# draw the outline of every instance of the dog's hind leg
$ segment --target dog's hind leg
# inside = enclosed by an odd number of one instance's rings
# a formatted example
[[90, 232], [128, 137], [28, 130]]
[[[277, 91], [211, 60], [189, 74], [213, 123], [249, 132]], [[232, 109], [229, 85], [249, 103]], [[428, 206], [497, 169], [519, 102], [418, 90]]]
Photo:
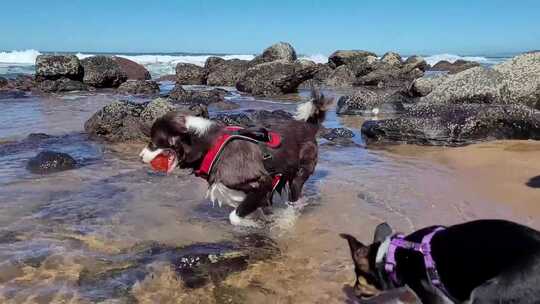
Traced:
[[308, 179], [314, 172], [317, 161], [317, 143], [306, 143], [302, 148], [300, 152], [300, 165], [298, 170], [295, 175], [290, 182], [290, 189], [289, 198], [290, 202], [296, 202], [300, 198], [303, 187], [305, 183]]

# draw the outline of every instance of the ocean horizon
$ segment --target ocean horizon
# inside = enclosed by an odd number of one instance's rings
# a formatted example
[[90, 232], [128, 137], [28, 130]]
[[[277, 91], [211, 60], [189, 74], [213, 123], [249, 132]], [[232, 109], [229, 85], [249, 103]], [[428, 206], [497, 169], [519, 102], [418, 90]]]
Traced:
[[[225, 59], [233, 59], [250, 60], [254, 58], [257, 54], [243, 54], [204, 52], [97, 52], [75, 51], [41, 51], [33, 49], [28, 49], [24, 50], [10, 50], [0, 51], [0, 76], [7, 77], [11, 77], [22, 74], [31, 75], [34, 73], [35, 58], [41, 54], [72, 54], [81, 59], [97, 55], [105, 55], [123, 57], [136, 62], [146, 67], [150, 72], [153, 78], [175, 73], [175, 68], [178, 63], [191, 63], [202, 67], [208, 57], [215, 56]], [[487, 67], [500, 63], [520, 53], [520, 52], [511, 53], [505, 52], [491, 55], [477, 54], [454, 54], [450, 53], [430, 54], [400, 54], [405, 58], [412, 55], [419, 55], [423, 57], [429, 65], [433, 65], [442, 60], [448, 61], [453, 63], [458, 60], [464, 60], [477, 62]], [[327, 63], [329, 54], [305, 54], [299, 53], [298, 58], [313, 61], [316, 63]], [[384, 54], [377, 54], [381, 56]]]

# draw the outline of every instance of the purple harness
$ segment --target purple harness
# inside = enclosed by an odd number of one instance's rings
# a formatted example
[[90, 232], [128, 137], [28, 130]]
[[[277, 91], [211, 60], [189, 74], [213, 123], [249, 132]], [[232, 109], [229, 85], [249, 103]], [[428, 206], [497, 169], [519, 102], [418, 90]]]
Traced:
[[419, 252], [423, 255], [427, 276], [433, 286], [442, 291], [445, 295], [450, 296], [440, 279], [440, 277], [436, 268], [435, 262], [431, 254], [431, 241], [434, 235], [438, 232], [446, 228], [441, 227], [437, 227], [430, 233], [424, 236], [421, 243], [417, 243], [405, 240], [405, 236], [402, 234], [397, 234], [391, 238], [386, 257], [384, 267], [393, 282], [399, 286], [399, 282], [397, 278], [396, 265], [397, 264], [395, 254], [397, 249], [400, 248], [411, 250]]

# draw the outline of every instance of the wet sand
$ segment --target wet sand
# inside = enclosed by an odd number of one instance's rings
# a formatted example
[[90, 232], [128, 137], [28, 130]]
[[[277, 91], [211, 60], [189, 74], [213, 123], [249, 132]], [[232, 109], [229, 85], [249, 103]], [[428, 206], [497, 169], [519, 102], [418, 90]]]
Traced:
[[[110, 259], [123, 266], [135, 244], [154, 242], [167, 246], [184, 246], [204, 242], [211, 243], [231, 240], [253, 231], [230, 226], [227, 217], [230, 209], [214, 207], [205, 198], [206, 182], [180, 171], [168, 177], [156, 174], [140, 163], [137, 156], [142, 144], [106, 145], [88, 140], [81, 132], [84, 121], [98, 108], [117, 97], [106, 95], [68, 98], [30, 99], [3, 102], [11, 114], [1, 122], [6, 128], [0, 130], [0, 141], [14, 142], [33, 132], [44, 132], [61, 137], [38, 146], [24, 146], [6, 151], [4, 143], [0, 150], [0, 303], [166, 303], [353, 303], [347, 292], [354, 280], [354, 272], [346, 242], [338, 237], [339, 233], [347, 232], [356, 236], [363, 242], [370, 243], [375, 225], [386, 220], [397, 230], [407, 233], [427, 225], [439, 224], [448, 225], [479, 218], [507, 218], [539, 228], [539, 190], [526, 185], [530, 178], [540, 174], [539, 144], [534, 142], [495, 142], [460, 148], [393, 146], [382, 149], [333, 146], [321, 141], [319, 165], [305, 187], [303, 200], [294, 208], [278, 205], [273, 209], [272, 224], [256, 232], [273, 238], [281, 253], [273, 258], [251, 264], [247, 270], [232, 274], [223, 281], [196, 289], [186, 288], [169, 263], [154, 262], [144, 266], [151, 275], [129, 278], [131, 283], [117, 291], [96, 281], [83, 287], [79, 281], [85, 270], [97, 268]], [[25, 161], [45, 148], [68, 152], [86, 164], [78, 169], [45, 176], [32, 175], [24, 169]], [[238, 96], [230, 99], [245, 108], [280, 109], [293, 110], [294, 104]], [[329, 112], [326, 127], [350, 127], [358, 135], [362, 117], [339, 117]]]

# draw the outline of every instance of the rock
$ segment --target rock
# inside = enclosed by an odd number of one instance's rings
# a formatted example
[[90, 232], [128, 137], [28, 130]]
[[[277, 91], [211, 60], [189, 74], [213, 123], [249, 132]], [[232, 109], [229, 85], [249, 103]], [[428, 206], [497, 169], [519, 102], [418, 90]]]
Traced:
[[404, 103], [408, 103], [410, 101], [403, 94], [398, 91], [392, 90], [371, 89], [369, 88], [361, 87], [352, 95], [347, 95], [339, 98], [337, 105], [336, 113], [340, 115], [344, 114], [349, 115], [367, 115], [390, 114], [400, 113], [404, 111]]
[[392, 52], [387, 52], [382, 56], [381, 61], [387, 64], [398, 67], [402, 65], [403, 61], [401, 57], [398, 53]]
[[453, 63], [443, 60], [436, 63], [430, 70], [435, 71], [448, 71], [449, 74], [453, 74], [475, 67], [480, 66], [480, 64], [476, 62], [467, 61], [463, 60], [459, 59], [461, 60], [457, 60]]
[[204, 85], [206, 82], [206, 76], [205, 72], [203, 68], [194, 64], [186, 63], [178, 63], [176, 67], [176, 80], [178, 84], [187, 85]]
[[501, 103], [500, 93], [503, 83], [503, 75], [495, 70], [489, 69], [482, 67], [475, 67], [447, 77], [435, 87], [432, 90], [423, 100], [432, 103], [439, 103], [443, 104], [454, 103]]
[[343, 146], [347, 146], [355, 144], [352, 138], [356, 135], [352, 131], [346, 128], [322, 128], [319, 132], [318, 136], [328, 140], [331, 144], [335, 144]]
[[61, 78], [56, 80], [51, 80], [47, 79], [42, 81], [38, 83], [38, 87], [40, 91], [48, 93], [60, 92], [79, 91], [85, 91], [89, 89], [85, 84], [80, 81], [78, 81], [66, 78]]
[[517, 56], [510, 60], [495, 66], [491, 69], [480, 67], [471, 68], [456, 74], [450, 75], [441, 83], [428, 95], [422, 98], [427, 102], [447, 104], [450, 103], [477, 103], [500, 104], [523, 104], [540, 110], [540, 53], [530, 53]]
[[408, 57], [404, 64], [408, 70], [412, 70], [417, 68], [424, 72], [429, 68], [429, 64], [420, 56], [413, 55], [413, 56]]
[[79, 60], [75, 55], [39, 55], [36, 59], [36, 71], [35, 76], [38, 81], [47, 80], [56, 80], [61, 78], [65, 78], [74, 80], [81, 81], [83, 77], [83, 69]]
[[182, 111], [189, 115], [208, 117], [208, 113], [205, 105], [175, 105], [165, 99], [157, 98], [150, 102], [144, 103], [138, 103], [126, 101], [116, 101], [104, 107], [87, 120], [84, 126], [85, 130], [92, 138], [101, 139], [112, 142], [123, 142], [133, 140], [146, 140], [147, 138], [143, 131], [150, 126], [158, 118], [172, 110]]
[[503, 75], [503, 84], [500, 90], [502, 103], [517, 103], [524, 104], [540, 110], [540, 52], [536, 52], [531, 52], [517, 56], [507, 61], [493, 67], [493, 69]]
[[254, 95], [272, 96], [296, 92], [299, 85], [303, 82], [313, 77], [317, 70], [316, 66], [307, 67], [303, 67], [297, 64], [284, 61], [274, 61], [255, 65], [247, 70], [236, 84], [236, 88], [240, 91], [250, 93]]
[[176, 82], [176, 75], [174, 74], [170, 74], [172, 75], [167, 75], [161, 76], [154, 81], [158, 82], [163, 82], [165, 81]]
[[363, 85], [376, 86], [382, 88], [393, 88], [391, 87], [409, 88], [411, 83], [417, 78], [422, 77], [424, 73], [418, 68], [412, 68], [412, 65], [405, 64], [401, 68], [387, 64], [381, 64], [377, 69], [359, 78], [356, 84]]
[[347, 65], [361, 60], [368, 56], [377, 57], [375, 53], [359, 50], [339, 50], [331, 54], [329, 58], [329, 65], [332, 69], [342, 65]]
[[17, 75], [14, 79], [10, 79], [4, 78], [0, 82], [1, 82], [0, 87], [0, 91], [4, 92], [9, 91], [13, 94], [18, 95], [18, 92], [25, 92], [30, 91], [34, 89], [36, 85], [35, 81], [33, 76], [27, 75]]
[[118, 92], [125, 94], [140, 95], [154, 95], [159, 93], [160, 91], [159, 85], [155, 81], [147, 80], [129, 80], [121, 84], [118, 88]]
[[214, 70], [214, 67], [226, 61], [226, 60], [220, 57], [215, 56], [211, 56], [206, 59], [204, 67], [205, 70], [210, 71]]
[[221, 60], [212, 59], [209, 63], [208, 59], [205, 65], [205, 69], [207, 72], [206, 80], [206, 84], [210, 86], [232, 86], [234, 87], [241, 77], [247, 70], [249, 67], [249, 61], [242, 60], [236, 59], [226, 60], [216, 57], [209, 57], [211, 58], [216, 58]]
[[431, 91], [441, 83], [445, 81], [447, 76], [445, 75], [439, 75], [435, 76], [426, 77], [426, 76], [416, 79], [412, 84], [410, 88], [409, 93], [412, 97], [420, 97], [428, 95]]
[[143, 66], [133, 61], [126, 58], [115, 56], [111, 58], [119, 65], [121, 70], [127, 75], [127, 80], [150, 80], [151, 76], [150, 72]]
[[326, 86], [337, 88], [348, 88], [353, 87], [357, 79], [356, 80], [355, 72], [350, 69], [349, 65], [342, 65], [331, 71], [329, 75], [324, 79], [323, 84]]
[[397, 118], [385, 120], [368, 121], [363, 124], [361, 131], [367, 143], [404, 143], [426, 145], [435, 145], [458, 146], [489, 140], [512, 139], [540, 139], [540, 121], [529, 108], [519, 105], [454, 104], [445, 105], [423, 104], [417, 104], [408, 109], [406, 113]]
[[334, 73], [334, 70], [329, 67], [328, 64], [316, 64], [315, 67], [316, 67], [316, 71], [312, 79], [309, 79], [303, 82], [298, 88], [309, 89], [312, 87], [316, 87], [327, 86], [326, 81], [330, 76], [330, 75]]
[[173, 103], [184, 104], [203, 104], [208, 105], [213, 103], [222, 102], [224, 101], [224, 98], [227, 93], [228, 92], [222, 89], [202, 90], [187, 90], [183, 89], [181, 85], [176, 85], [173, 89], [169, 94], [169, 98]]
[[377, 57], [373, 56], [367, 56], [356, 59], [358, 60], [353, 61], [347, 65], [354, 73], [356, 77], [360, 77], [366, 75], [371, 72], [383, 66], [388, 64], [381, 62]]
[[41, 151], [38, 155], [31, 159], [27, 164], [27, 168], [30, 172], [38, 174], [45, 174], [68, 170], [72, 169], [76, 167], [77, 163], [69, 154], [51, 151]]
[[83, 82], [88, 85], [98, 88], [115, 88], [127, 80], [127, 76], [116, 61], [110, 57], [98, 55], [86, 58], [80, 61], [84, 69], [84, 73]]
[[221, 113], [215, 116], [213, 119], [226, 125], [233, 125], [246, 127], [259, 126], [269, 126], [273, 123], [285, 120], [293, 120], [293, 115], [287, 111], [281, 110], [267, 111], [269, 110], [248, 110], [242, 113]]
[[250, 62], [251, 66], [267, 62], [278, 61], [282, 61], [293, 62], [298, 58], [294, 49], [289, 43], [283, 42], [279, 42], [265, 49], [262, 54], [253, 59], [251, 63]]
[[[84, 267], [80, 273], [77, 285], [83, 290], [93, 291], [98, 290], [101, 297], [112, 298], [124, 294], [128, 295], [135, 284], [142, 281], [147, 277], [155, 274], [153, 266], [160, 263], [165, 266], [169, 266], [187, 288], [198, 288], [203, 287], [212, 282], [218, 288], [223, 288], [223, 282], [229, 275], [245, 270], [249, 265], [278, 256], [280, 251], [276, 244], [270, 238], [260, 235], [247, 235], [231, 241], [225, 241], [217, 243], [199, 243], [181, 247], [168, 246], [153, 242], [139, 244], [117, 256], [107, 257], [101, 259], [90, 267]], [[233, 297], [238, 300], [238, 295]]]

